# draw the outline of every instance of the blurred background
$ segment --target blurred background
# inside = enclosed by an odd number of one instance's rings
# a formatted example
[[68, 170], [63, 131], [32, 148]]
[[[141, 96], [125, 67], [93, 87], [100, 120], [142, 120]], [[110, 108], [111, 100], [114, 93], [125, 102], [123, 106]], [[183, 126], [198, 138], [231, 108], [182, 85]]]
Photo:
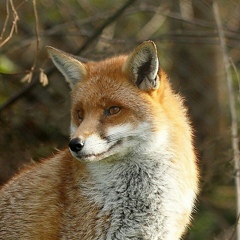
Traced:
[[[225, 68], [229, 68], [233, 83], [233, 91], [229, 94], [235, 98], [236, 111], [238, 116], [240, 111], [239, 100], [240, 42], [240, 0], [220, 0], [213, 2], [209, 0], [127, 0], [123, 1], [107, 0], [2, 0], [0, 6], [0, 185], [4, 184], [13, 175], [31, 161], [38, 161], [67, 146], [69, 138], [69, 116], [70, 102], [69, 87], [48, 58], [45, 46], [49, 45], [90, 60], [97, 60], [118, 54], [127, 53], [144, 40], [154, 40], [158, 48], [160, 63], [169, 75], [175, 91], [185, 96], [186, 104], [189, 108], [189, 115], [195, 130], [195, 144], [201, 172], [201, 191], [192, 223], [184, 239], [188, 240], [235, 239], [236, 210], [235, 175], [231, 134], [231, 120], [228, 85], [226, 78]], [[223, 32], [225, 36], [227, 56], [230, 60], [230, 65], [224, 64], [222, 50], [219, 39], [219, 30], [216, 23], [216, 11], [214, 11], [213, 4], [218, 7]]]

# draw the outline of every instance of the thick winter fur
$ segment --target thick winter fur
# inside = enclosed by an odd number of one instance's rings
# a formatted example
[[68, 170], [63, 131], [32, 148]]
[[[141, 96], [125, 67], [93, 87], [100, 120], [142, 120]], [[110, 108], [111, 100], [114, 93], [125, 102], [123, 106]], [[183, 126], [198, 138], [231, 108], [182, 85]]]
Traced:
[[3, 187], [0, 192], [0, 239], [6, 240], [11, 239], [72, 239], [91, 240], [110, 239], [175, 240], [180, 239], [189, 224], [198, 187], [198, 176], [194, 151], [192, 143], [192, 133], [181, 96], [173, 93], [167, 76], [159, 65], [156, 48], [153, 42], [148, 41], [140, 45], [128, 56], [110, 58], [100, 62], [82, 63], [62, 51], [48, 47], [49, 54], [57, 67], [63, 74], [70, 85], [72, 90], [71, 131], [70, 151], [67, 149], [44, 161], [23, 171]]

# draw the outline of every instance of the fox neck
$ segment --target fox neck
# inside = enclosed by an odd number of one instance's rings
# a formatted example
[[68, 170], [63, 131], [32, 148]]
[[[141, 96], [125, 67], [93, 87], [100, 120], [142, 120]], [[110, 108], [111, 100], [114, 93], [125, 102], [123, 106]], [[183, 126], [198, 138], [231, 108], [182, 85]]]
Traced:
[[[166, 240], [171, 239], [170, 232], [173, 232], [172, 225], [173, 220], [170, 215], [173, 210], [173, 206], [176, 206], [176, 195], [172, 194], [177, 190], [172, 188], [178, 184], [173, 183], [174, 179], [170, 179], [175, 175], [171, 171], [170, 160], [171, 156], [167, 154], [163, 155], [156, 152], [151, 155], [131, 154], [122, 159], [112, 162], [98, 162], [89, 164], [90, 173], [92, 174], [95, 190], [91, 197], [102, 207], [98, 217], [109, 215], [110, 217], [109, 227], [106, 234], [106, 239], [133, 239], [158, 239], [162, 239]], [[169, 183], [171, 181], [171, 187]]]

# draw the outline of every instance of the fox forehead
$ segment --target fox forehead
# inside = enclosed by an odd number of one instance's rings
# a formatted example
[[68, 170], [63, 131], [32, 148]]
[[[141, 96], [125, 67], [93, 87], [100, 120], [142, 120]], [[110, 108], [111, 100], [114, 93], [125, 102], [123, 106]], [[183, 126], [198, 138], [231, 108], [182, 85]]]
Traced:
[[125, 105], [125, 106], [130, 104], [133, 107], [138, 107], [140, 101], [142, 105], [145, 100], [146, 102], [146, 93], [137, 88], [131, 81], [127, 78], [122, 70], [122, 66], [125, 59], [125, 57], [121, 56], [123, 57], [114, 58], [99, 62], [91, 62], [86, 65], [87, 72], [87, 76], [83, 80], [76, 84], [75, 88], [72, 92], [73, 107], [80, 104], [84, 107], [97, 106], [107, 107], [110, 103], [110, 105], [116, 104]]
[[101, 76], [97, 77], [91, 77], [88, 81], [79, 83], [76, 88], [72, 95], [73, 101], [73, 106], [78, 105], [82, 105], [82, 107], [99, 106], [106, 107], [110, 104], [111, 105], [116, 104], [125, 105], [130, 103], [135, 105], [139, 97], [136, 92], [134, 88], [130, 83], [124, 82], [115, 81], [117, 78], [111, 78], [107, 76]]

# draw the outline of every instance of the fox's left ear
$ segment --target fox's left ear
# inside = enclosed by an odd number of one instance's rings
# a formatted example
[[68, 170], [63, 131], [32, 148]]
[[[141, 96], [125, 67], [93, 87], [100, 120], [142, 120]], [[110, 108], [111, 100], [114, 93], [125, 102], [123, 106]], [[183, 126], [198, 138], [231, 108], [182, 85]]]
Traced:
[[160, 83], [159, 80], [158, 74], [159, 66], [159, 61], [157, 55], [157, 49], [155, 43], [151, 41], [145, 41], [136, 48], [128, 57], [126, 61], [123, 66], [123, 71], [128, 74], [131, 79], [134, 83], [136, 85], [141, 89], [146, 90], [153, 90], [158, 88]]
[[77, 83], [83, 79], [87, 74], [86, 65], [70, 55], [64, 52], [55, 48], [48, 46], [47, 45], [47, 50], [53, 62], [58, 69], [64, 76], [66, 80], [69, 84], [72, 89], [75, 87], [76, 83]]

